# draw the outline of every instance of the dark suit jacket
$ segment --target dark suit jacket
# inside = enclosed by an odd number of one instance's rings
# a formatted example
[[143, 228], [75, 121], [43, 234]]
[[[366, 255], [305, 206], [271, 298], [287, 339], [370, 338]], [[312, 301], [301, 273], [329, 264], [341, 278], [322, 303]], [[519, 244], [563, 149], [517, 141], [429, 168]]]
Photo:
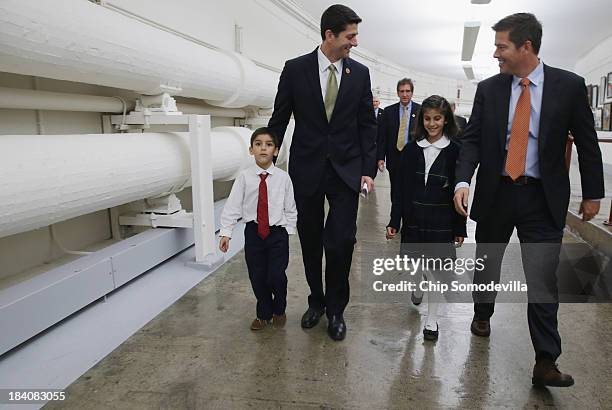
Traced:
[[467, 125], [467, 121], [465, 117], [455, 115], [454, 118], [455, 116], [456, 125], [457, 125], [459, 129], [459, 133], [461, 134], [464, 129], [465, 131], [465, 129]]
[[353, 190], [359, 192], [361, 176], [375, 177], [376, 171], [376, 121], [374, 116], [369, 71], [367, 67], [349, 58], [343, 61], [343, 71], [335, 107], [329, 123], [326, 116], [323, 98], [320, 85], [317, 49], [312, 52], [286, 62], [280, 77], [273, 113], [268, 126], [282, 142], [291, 114], [295, 115], [295, 128], [290, 149], [289, 170], [296, 194], [307, 196], [315, 192], [323, 177], [328, 159], [342, 180]]
[[381, 108], [379, 108], [376, 117], [377, 124], [380, 124], [381, 120], [382, 121], [384, 114], [384, 110]]
[[[385, 113], [379, 129], [377, 144], [377, 160], [386, 160], [386, 168], [392, 171], [399, 167], [400, 161], [400, 151], [396, 149], [397, 141], [397, 137], [400, 125], [399, 110], [399, 102], [385, 108]], [[413, 101], [409, 127], [411, 135], [416, 126], [417, 116], [421, 106]]]
[[[598, 145], [593, 116], [587, 100], [587, 92], [584, 79], [573, 73], [544, 65], [544, 83], [538, 140], [539, 164], [542, 185], [548, 206], [557, 228], [563, 229], [569, 204], [570, 186], [565, 160], [566, 143], [569, 131], [574, 136], [580, 164], [582, 192], [584, 199], [604, 198], [603, 171], [601, 153]], [[479, 165], [473, 203], [470, 217], [477, 221], [487, 218], [497, 192], [505, 162], [505, 145], [507, 136], [508, 118], [512, 76], [499, 74], [479, 83], [475, 96], [471, 118], [462, 136], [462, 149], [458, 160], [456, 172], [457, 181], [470, 182], [475, 169]]]

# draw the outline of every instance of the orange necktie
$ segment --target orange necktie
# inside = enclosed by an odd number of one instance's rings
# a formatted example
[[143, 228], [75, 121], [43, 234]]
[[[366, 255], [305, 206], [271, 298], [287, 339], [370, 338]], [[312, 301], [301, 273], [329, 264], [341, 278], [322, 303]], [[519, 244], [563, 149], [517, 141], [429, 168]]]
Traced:
[[512, 124], [505, 169], [507, 174], [514, 180], [523, 175], [524, 175], [527, 149], [529, 132], [531, 104], [529, 84], [530, 86], [530, 80], [524, 77], [520, 82], [522, 89], [521, 94], [517, 103]]

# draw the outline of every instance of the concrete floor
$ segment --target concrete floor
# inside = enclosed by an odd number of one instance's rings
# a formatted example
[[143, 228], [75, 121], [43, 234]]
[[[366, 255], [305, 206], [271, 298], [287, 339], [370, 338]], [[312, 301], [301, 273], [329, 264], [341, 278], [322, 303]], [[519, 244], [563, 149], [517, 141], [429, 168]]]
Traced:
[[[561, 306], [559, 317], [564, 352], [559, 361], [561, 370], [572, 374], [576, 380], [575, 386], [567, 389], [534, 389], [531, 385], [533, 354], [527, 326], [525, 305], [499, 304], [492, 320], [492, 334], [489, 340], [472, 336], [469, 330], [472, 313], [471, 304], [448, 304], [440, 310], [440, 338], [436, 344], [423, 341], [421, 313], [427, 306], [413, 307], [408, 299], [399, 303], [366, 303], [360, 291], [362, 243], [380, 241], [381, 250], [399, 246], [396, 242], [387, 243], [382, 237], [388, 214], [388, 184], [384, 176], [377, 178], [377, 191], [360, 207], [358, 238], [351, 277], [353, 293], [345, 315], [348, 327], [347, 340], [335, 343], [326, 335], [326, 320], [310, 331], [301, 329], [299, 321], [306, 306], [307, 286], [303, 273], [298, 237], [291, 237], [287, 322], [286, 329], [267, 329], [256, 334], [249, 330], [255, 306], [243, 254], [239, 254], [135, 334], [66, 390], [67, 402], [49, 404], [46, 408], [88, 409], [93, 408], [133, 409], [165, 408], [172, 409], [247, 408], [268, 409], [291, 408], [401, 409], [448, 408], [612, 408], [612, 307], [608, 304], [566, 304]], [[518, 263], [519, 255], [507, 255], [507, 262]]]

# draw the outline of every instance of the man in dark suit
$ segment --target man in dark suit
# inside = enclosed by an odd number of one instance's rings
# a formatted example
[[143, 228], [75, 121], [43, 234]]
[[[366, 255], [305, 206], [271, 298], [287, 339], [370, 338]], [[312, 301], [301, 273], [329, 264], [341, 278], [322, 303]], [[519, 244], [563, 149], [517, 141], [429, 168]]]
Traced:
[[377, 140], [377, 159], [378, 169], [382, 172], [386, 166], [388, 171], [391, 185], [391, 198], [400, 163], [400, 154], [406, 144], [413, 139], [412, 134], [416, 125], [416, 120], [420, 105], [412, 101], [414, 86], [412, 80], [407, 78], [403, 78], [397, 84], [396, 90], [400, 101], [385, 108], [385, 113], [379, 129]]
[[[327, 309], [329, 336], [335, 340], [343, 340], [346, 334], [343, 312], [349, 300], [349, 274], [355, 240], [359, 191], [365, 186], [371, 192], [376, 171], [376, 123], [373, 111], [370, 77], [367, 67], [349, 58], [350, 48], [357, 46], [357, 25], [362, 21], [354, 11], [344, 5], [335, 5], [328, 8], [321, 17], [322, 44], [314, 51], [286, 62], [280, 78], [272, 116], [267, 126], [282, 140], [292, 113], [295, 119], [295, 128], [290, 149], [289, 173], [293, 182], [298, 213], [297, 227], [301, 244], [306, 277], [311, 293], [308, 298], [309, 307], [302, 317], [302, 328], [313, 328]], [[325, 276], [326, 290], [322, 282], [322, 262], [323, 250], [326, 258]], [[324, 208], [325, 197], [329, 204], [329, 212], [325, 221]]]
[[377, 124], [381, 124], [380, 123], [384, 114], [384, 110], [380, 107], [380, 100], [377, 96], [373, 97], [373, 104], [374, 112]]
[[[568, 133], [572, 132], [579, 157], [583, 198], [580, 208], [584, 222], [593, 218], [599, 212], [599, 201], [604, 195], [602, 161], [591, 111], [589, 107], [584, 79], [570, 72], [544, 65], [538, 57], [542, 33], [542, 26], [533, 14], [519, 13], [504, 18], [494, 25], [496, 50], [493, 56], [498, 59], [501, 73], [479, 83], [470, 120], [463, 134], [461, 151], [456, 168], [455, 208], [459, 213], [466, 215], [470, 182], [475, 169], [479, 165], [474, 199], [470, 217], [476, 221], [477, 258], [487, 254], [485, 269], [474, 273], [474, 283], [499, 282], [503, 252], [513, 231], [517, 228], [528, 291], [528, 323], [536, 358], [532, 383], [539, 386], [571, 386], [574, 382], [572, 376], [560, 372], [555, 363], [561, 352], [561, 343], [557, 325], [558, 297], [556, 271], [569, 201], [570, 187], [564, 155]], [[475, 315], [470, 328], [474, 335], [486, 337], [490, 335], [490, 319], [494, 310], [495, 293], [473, 292]]]
[[[462, 117], [463, 116], [454, 115], [455, 121], [459, 130], [459, 134], [458, 134], [457, 138], [461, 138], [463, 131], [466, 127], [467, 126], [467, 122], [466, 118]], [[456, 107], [456, 106], [455, 102], [451, 102], [450, 105], [453, 113], [455, 113]]]

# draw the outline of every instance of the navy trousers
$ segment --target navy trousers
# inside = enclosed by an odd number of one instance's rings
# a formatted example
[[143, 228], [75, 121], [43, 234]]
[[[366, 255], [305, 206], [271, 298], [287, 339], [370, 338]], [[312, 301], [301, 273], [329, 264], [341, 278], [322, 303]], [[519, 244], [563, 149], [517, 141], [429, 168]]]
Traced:
[[[560, 247], [564, 231], [556, 227], [548, 208], [542, 187], [539, 183], [527, 185], [515, 185], [504, 180], [500, 185], [490, 217], [484, 221], [478, 221], [476, 231], [477, 257], [488, 256], [485, 269], [474, 273], [474, 283], [499, 282], [501, 265], [505, 248], [515, 227], [521, 244], [522, 261], [528, 287], [529, 300], [527, 314], [530, 333], [536, 357], [546, 356], [555, 361], [561, 353], [561, 343], [557, 321], [558, 299], [556, 271], [559, 261]], [[494, 311], [495, 292], [474, 292], [473, 297], [475, 302], [474, 309], [476, 319], [489, 319]]]
[[250, 280], [257, 302], [256, 313], [258, 318], [262, 320], [270, 320], [273, 314], [278, 315], [284, 314], [286, 307], [287, 285], [286, 269], [288, 265], [289, 255], [288, 234], [285, 228], [280, 226], [271, 226], [269, 236], [264, 240], [257, 235], [257, 223], [248, 221], [245, 228], [245, 256]]

